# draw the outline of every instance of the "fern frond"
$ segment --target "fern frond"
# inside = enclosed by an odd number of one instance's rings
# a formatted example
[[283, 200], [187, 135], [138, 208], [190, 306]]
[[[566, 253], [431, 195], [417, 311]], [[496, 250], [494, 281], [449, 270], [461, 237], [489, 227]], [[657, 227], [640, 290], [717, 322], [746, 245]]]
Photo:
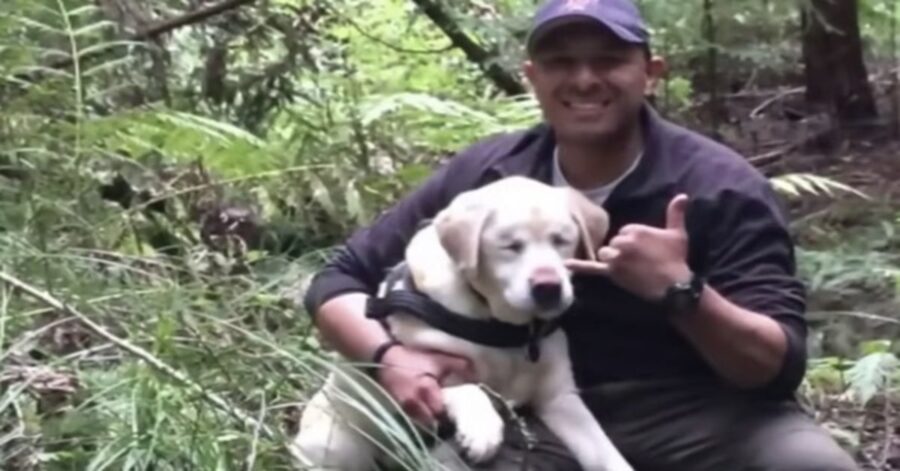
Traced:
[[241, 140], [258, 147], [265, 147], [265, 142], [252, 134], [242, 129], [227, 123], [211, 119], [198, 115], [182, 112], [164, 112], [157, 115], [160, 120], [180, 127], [184, 127], [221, 140], [231, 140], [236, 139]]
[[900, 360], [892, 352], [875, 352], [864, 356], [860, 359], [845, 373], [850, 386], [850, 392], [865, 406], [875, 395], [889, 387], [900, 369]]
[[37, 29], [43, 32], [61, 36], [68, 36], [67, 32], [65, 31], [37, 20], [31, 18], [20, 16], [12, 16], [12, 19], [20, 23], [24, 26]]
[[[25, 65], [13, 69], [13, 75], [18, 75], [41, 74], [63, 78], [71, 79], [74, 78], [74, 74], [66, 70], [37, 65]], [[15, 77], [6, 77], [7, 79], [12, 81]], [[30, 82], [24, 81], [22, 82], [30, 85]]]
[[67, 51], [35, 45], [16, 45], [2, 44], [0, 47], [0, 52], [7, 50], [15, 50], [34, 53], [42, 59], [67, 59], [71, 57]]
[[103, 72], [116, 69], [116, 68], [126, 66], [135, 60], [132, 56], [127, 56], [108, 61], [102, 63], [84, 70], [81, 77], [88, 78]]
[[146, 47], [145, 44], [140, 42], [127, 40], [118, 40], [114, 41], [105, 42], [89, 46], [82, 48], [79, 52], [79, 58], [81, 58], [101, 52], [110, 49], [118, 47], [133, 47], [135, 48]]
[[481, 123], [491, 124], [495, 123], [495, 119], [489, 115], [452, 100], [443, 99], [423, 93], [400, 93], [391, 95], [375, 97], [368, 104], [364, 106], [361, 121], [366, 126], [404, 108], [408, 108], [427, 113], [447, 117], [473, 119]]
[[830, 178], [808, 173], [793, 173], [772, 177], [770, 181], [775, 190], [793, 197], [800, 197], [804, 192], [817, 196], [822, 195], [835, 196], [835, 191], [840, 191], [853, 194], [867, 200], [871, 199], [868, 195], [850, 186], [836, 180]]
[[99, 7], [91, 4], [86, 5], [69, 10], [67, 14], [70, 18], [74, 18], [80, 16], [87, 16], [98, 13], [101, 11]]
[[106, 20], [102, 20], [82, 27], [74, 30], [71, 33], [73, 37], [79, 37], [87, 35], [93, 34], [105, 28], [116, 28], [116, 23]]
[[87, 102], [100, 101], [120, 91], [129, 89], [134, 87], [136, 85], [125, 83], [121, 83], [110, 86], [104, 89], [94, 91], [89, 93], [85, 98]]

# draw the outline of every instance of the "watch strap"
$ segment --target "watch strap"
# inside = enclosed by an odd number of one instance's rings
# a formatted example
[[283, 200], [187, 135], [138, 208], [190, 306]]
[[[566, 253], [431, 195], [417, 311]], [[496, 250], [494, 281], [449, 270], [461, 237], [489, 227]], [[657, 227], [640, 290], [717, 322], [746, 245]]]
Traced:
[[383, 358], [389, 349], [393, 347], [398, 345], [402, 345], [402, 343], [395, 339], [391, 339], [384, 342], [377, 347], [373, 353], [371, 359], [373, 364], [381, 364]]

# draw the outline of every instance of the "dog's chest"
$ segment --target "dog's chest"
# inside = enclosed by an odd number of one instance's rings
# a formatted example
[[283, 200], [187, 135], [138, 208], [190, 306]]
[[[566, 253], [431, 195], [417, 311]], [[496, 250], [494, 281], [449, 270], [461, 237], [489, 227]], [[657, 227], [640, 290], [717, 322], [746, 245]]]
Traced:
[[473, 357], [480, 381], [489, 388], [515, 405], [519, 405], [531, 402], [546, 369], [545, 362], [531, 362], [526, 356], [524, 349], [503, 350], [495, 349], [483, 349], [479, 356]]
[[[392, 330], [397, 338], [405, 344], [422, 349], [439, 351], [469, 359], [472, 363], [479, 381], [514, 404], [523, 404], [531, 401], [540, 384], [546, 377], [557, 354], [558, 347], [545, 340], [542, 344], [542, 354], [540, 362], [531, 362], [528, 358], [525, 348], [504, 349], [482, 346], [447, 334], [429, 327], [419, 320], [402, 316], [389, 319]], [[453, 378], [449, 378], [448, 386], [458, 382]]]

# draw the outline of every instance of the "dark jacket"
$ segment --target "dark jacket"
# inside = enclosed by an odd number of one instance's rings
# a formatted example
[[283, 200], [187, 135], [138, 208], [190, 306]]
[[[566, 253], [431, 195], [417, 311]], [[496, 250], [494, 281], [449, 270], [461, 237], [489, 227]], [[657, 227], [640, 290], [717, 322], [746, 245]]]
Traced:
[[[668, 201], [682, 191], [691, 197], [685, 220], [690, 240], [689, 267], [705, 275], [713, 288], [736, 304], [775, 319], [788, 335], [788, 354], [779, 375], [759, 392], [779, 396], [791, 396], [805, 373], [806, 356], [805, 289], [795, 275], [795, 254], [784, 211], [768, 180], [737, 153], [701, 135], [664, 120], [647, 105], [641, 115], [645, 131], [644, 155], [637, 168], [616, 187], [604, 205], [610, 216], [610, 238], [625, 224], [637, 223], [663, 227]], [[346, 292], [374, 293], [388, 268], [401, 260], [405, 245], [423, 218], [431, 218], [458, 193], [508, 175], [527, 175], [549, 183], [555, 137], [546, 123], [524, 131], [488, 137], [455, 155], [423, 184], [377, 218], [374, 223], [355, 232], [337, 252], [334, 258], [315, 276], [303, 302], [312, 315], [328, 299]], [[711, 377], [713, 370], [659, 312], [658, 308], [615, 286], [604, 277], [577, 275], [574, 279], [577, 300], [565, 320], [577, 382], [582, 388], [604, 381], [646, 378]]]

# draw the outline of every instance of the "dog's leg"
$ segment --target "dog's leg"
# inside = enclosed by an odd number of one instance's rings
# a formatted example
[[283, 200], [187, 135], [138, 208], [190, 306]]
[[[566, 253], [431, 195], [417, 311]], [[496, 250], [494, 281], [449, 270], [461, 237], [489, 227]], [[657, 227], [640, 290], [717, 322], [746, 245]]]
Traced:
[[570, 451], [585, 471], [632, 471], [633, 469], [613, 444], [584, 403], [578, 394], [569, 392], [555, 396], [546, 403], [538, 404], [537, 413], [539, 417]]
[[297, 435], [289, 445], [289, 449], [300, 469], [339, 471], [369, 471], [374, 469], [376, 451], [375, 446], [336, 416], [336, 411], [324, 391], [318, 391], [304, 408]]
[[443, 397], [449, 418], [454, 424], [456, 429], [455, 440], [461, 447], [466, 457], [476, 463], [482, 463], [493, 457], [498, 451], [503, 439], [504, 426], [503, 419], [495, 409], [488, 395], [478, 386], [473, 383], [443, 388]]

